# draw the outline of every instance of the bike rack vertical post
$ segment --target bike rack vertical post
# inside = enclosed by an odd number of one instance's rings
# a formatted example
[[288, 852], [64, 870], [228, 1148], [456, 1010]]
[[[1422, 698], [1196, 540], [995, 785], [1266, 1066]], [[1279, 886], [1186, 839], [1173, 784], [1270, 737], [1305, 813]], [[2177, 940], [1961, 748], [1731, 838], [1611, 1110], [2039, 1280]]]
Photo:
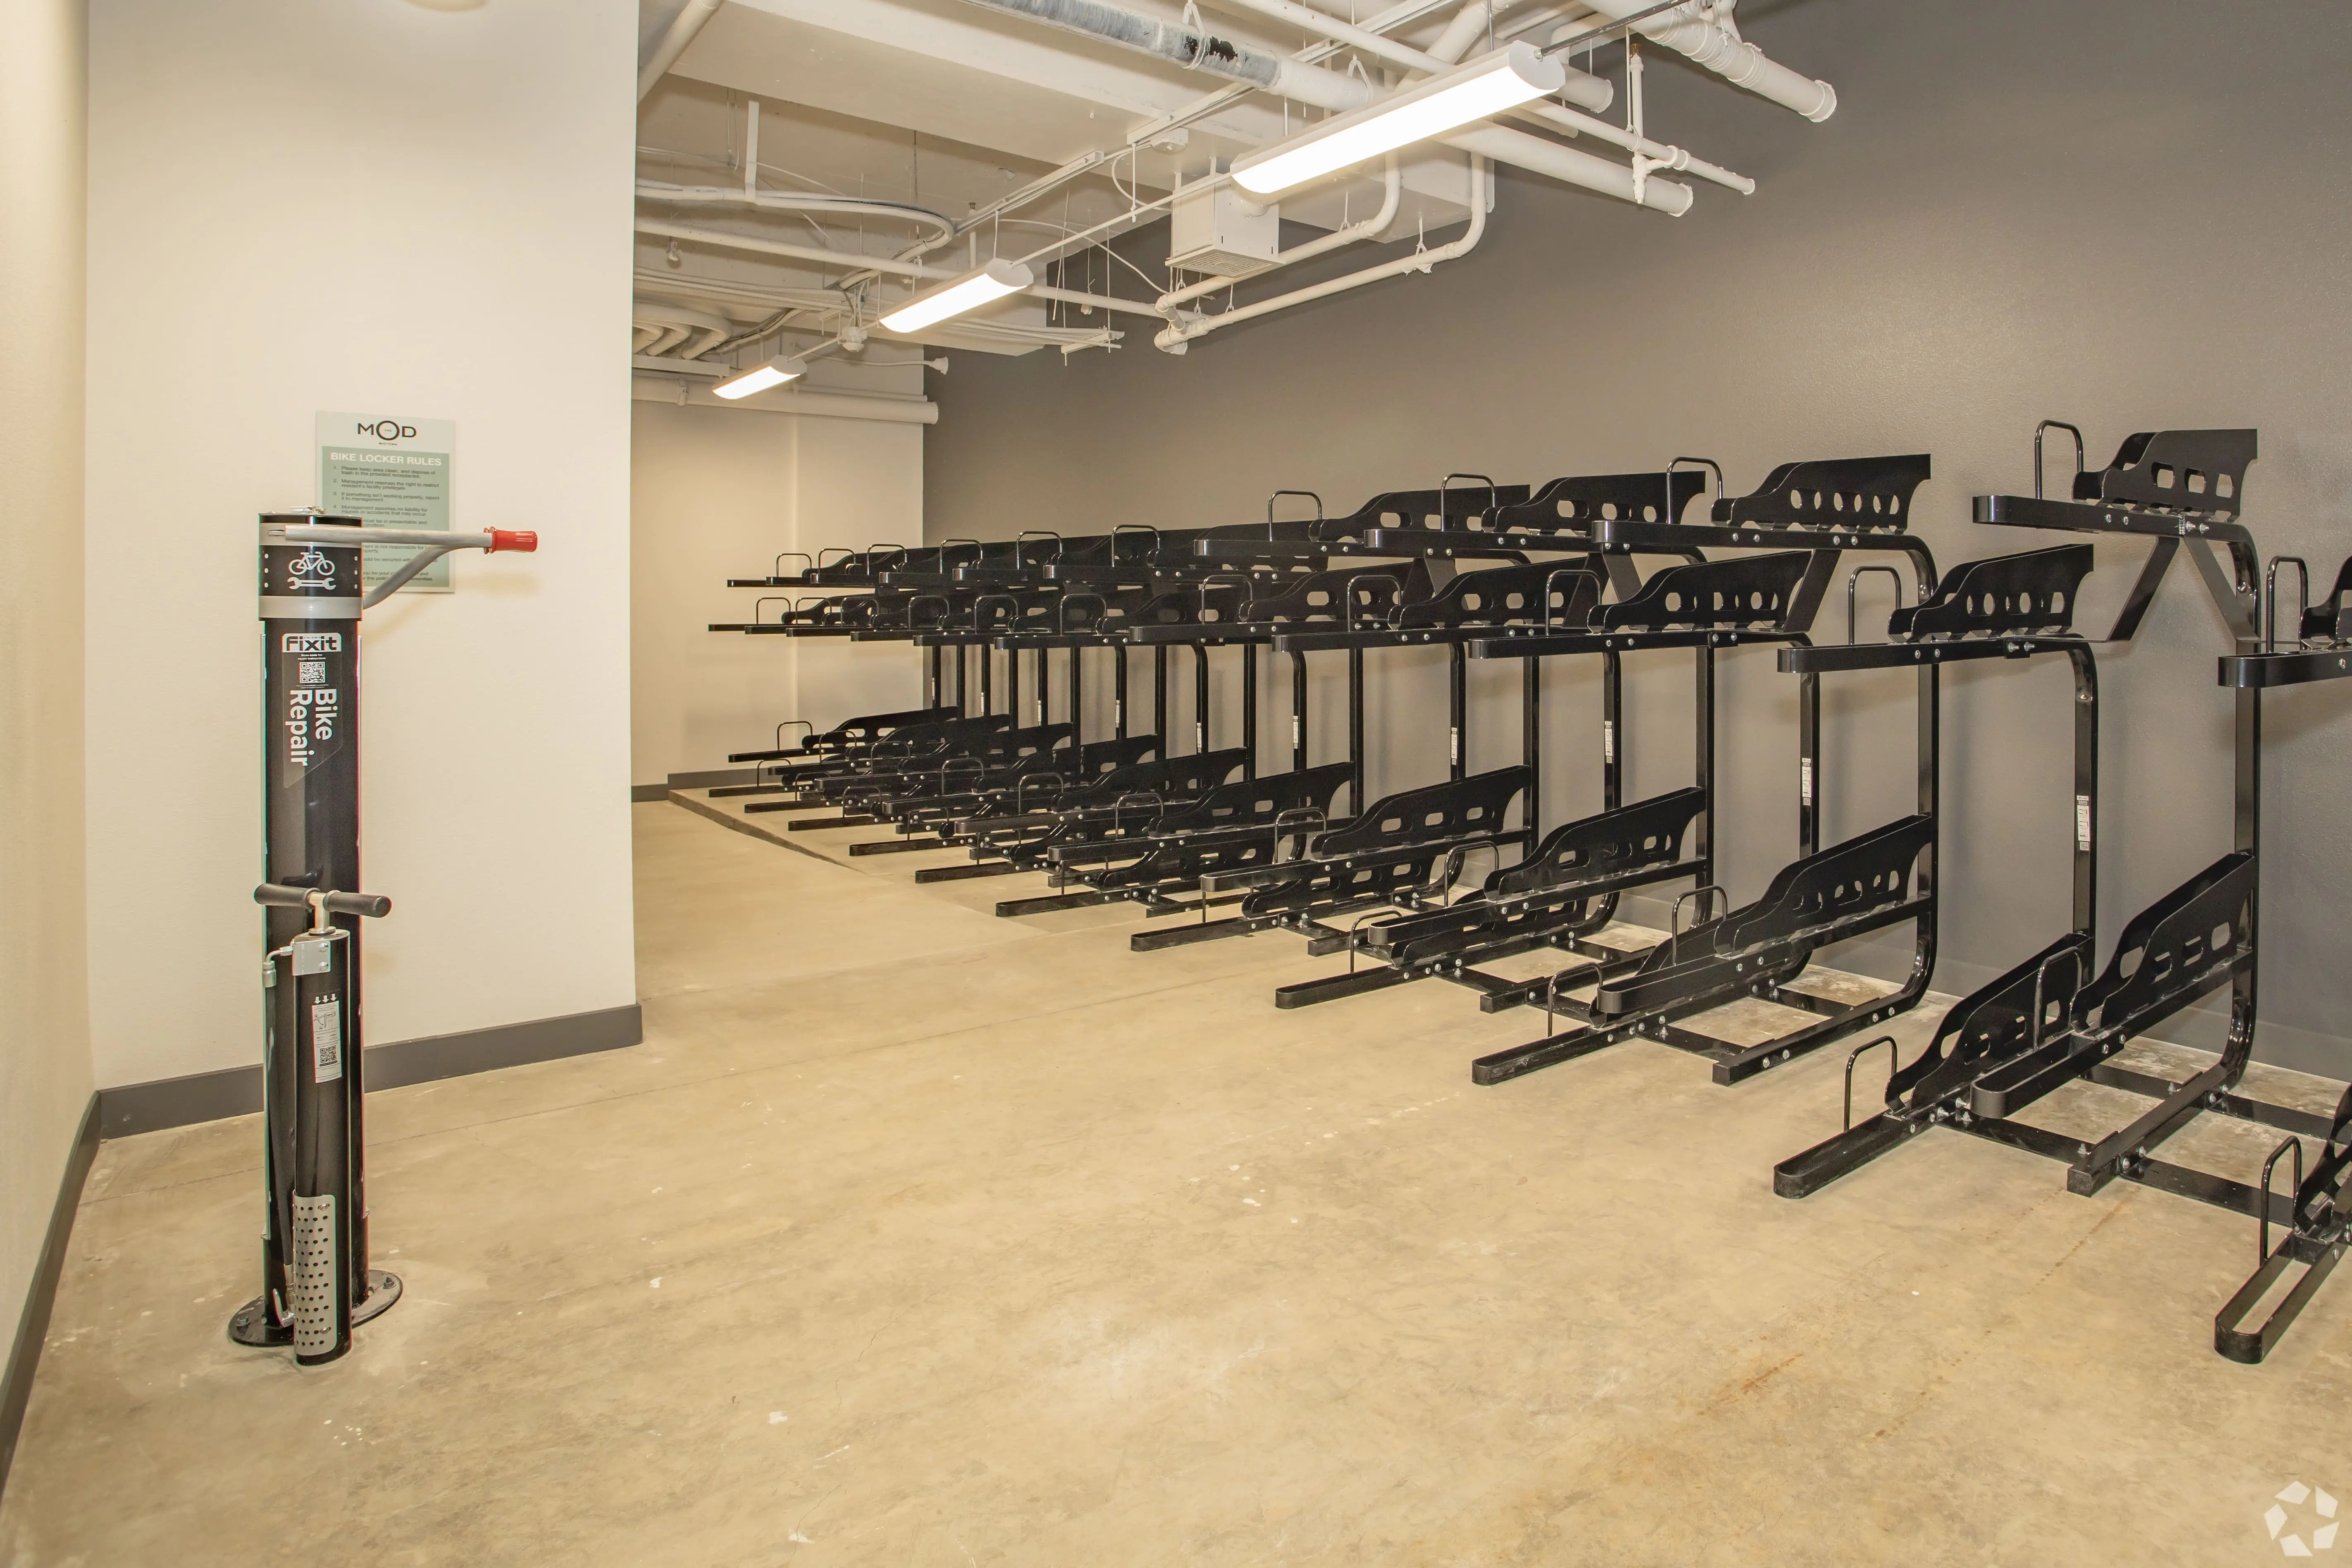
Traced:
[[1194, 725], [1197, 754], [1205, 753], [1209, 748], [1209, 716], [1211, 701], [1208, 644], [1204, 641], [1192, 645], [1195, 659], [1195, 702]]
[[1466, 777], [1467, 650], [1465, 643], [1456, 640], [1449, 645], [1449, 678], [1450, 778], [1457, 783]]
[[1244, 751], [1244, 777], [1254, 781], [1259, 773], [1258, 714], [1258, 648], [1255, 643], [1244, 643], [1243, 647], [1243, 669], [1242, 742]]
[[1365, 795], [1365, 724], [1364, 705], [1365, 654], [1360, 646], [1348, 648], [1349, 761], [1351, 766], [1351, 811], [1360, 815], [1368, 804]]
[[1170, 709], [1171, 686], [1170, 676], [1170, 645], [1162, 644], [1155, 647], [1153, 659], [1155, 697], [1153, 721], [1155, 729], [1161, 738], [1164, 755], [1172, 754], [1174, 732]]
[[1129, 734], [1128, 709], [1129, 690], [1129, 647], [1123, 643], [1114, 647], [1113, 697], [1115, 738], [1123, 740]]
[[1522, 659], [1523, 763], [1528, 772], [1528, 784], [1522, 820], [1528, 836], [1527, 853], [1531, 856], [1541, 840], [1541, 660], [1535, 656]]
[[1308, 695], [1307, 675], [1304, 653], [1293, 652], [1290, 656], [1292, 664], [1291, 701], [1291, 748], [1293, 771], [1304, 771], [1307, 764], [1306, 724]]
[[1820, 848], [1820, 743], [1821, 685], [1819, 673], [1809, 670], [1801, 676], [1799, 707], [1800, 790], [1799, 795], [1799, 857], [1814, 856]]

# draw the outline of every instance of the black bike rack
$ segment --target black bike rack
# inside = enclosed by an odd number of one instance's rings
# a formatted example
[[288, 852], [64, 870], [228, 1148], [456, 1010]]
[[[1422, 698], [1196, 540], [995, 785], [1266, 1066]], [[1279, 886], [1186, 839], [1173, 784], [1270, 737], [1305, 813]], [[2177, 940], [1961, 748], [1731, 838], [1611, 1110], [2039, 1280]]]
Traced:
[[[1912, 559], [1922, 595], [1935, 587], [1933, 555], [1907, 530], [1912, 497], [1930, 468], [1924, 455], [1782, 465], [1754, 495], [1716, 498], [1708, 525], [1665, 522], [1637, 515], [1594, 519], [1594, 543], [1606, 550], [1697, 557], [1704, 548], [1778, 546], [1774, 553], [1696, 561], [1654, 574], [1633, 595], [1595, 611], [1591, 630], [1478, 645], [1481, 655], [1624, 653], [1639, 647], [1698, 647], [1699, 788], [1706, 798], [1684, 822], [1696, 852], [1685, 860], [1677, 836], [1669, 859], [1654, 830], [1639, 835], [1654, 858], [1633, 867], [1596, 853], [1586, 870], [1573, 855], [1548, 893], [1562, 925], [1540, 936], [1534, 919], [1496, 931], [1496, 954], [1556, 944], [1583, 959], [1539, 982], [1508, 982], [1474, 972], [1472, 956], [1409, 945], [1438, 934], [1424, 928], [1405, 940], [1425, 971], [1477, 986], [1488, 1009], [1542, 1000], [1550, 1021], [1563, 1009], [1581, 1022], [1473, 1063], [1473, 1081], [1492, 1085], [1639, 1036], [1713, 1058], [1716, 1081], [1734, 1084], [1912, 1005], [1932, 967], [1935, 902], [1930, 875], [1911, 893], [1911, 868], [1933, 848], [1933, 679], [1922, 675], [1922, 809], [1917, 816], [1824, 850], [1818, 844], [1819, 686], [1808, 671], [1801, 698], [1799, 857], [1753, 906], [1724, 912], [1646, 950], [1630, 952], [1588, 941], [1611, 915], [1619, 886], [1690, 877], [1696, 885], [1675, 906], [1713, 894], [1714, 710], [1714, 651], [1746, 642], [1803, 643], [1840, 556], [1849, 551], [1898, 551]], [[1919, 931], [1916, 982], [1895, 995], [1857, 1008], [1829, 1002], [1792, 986], [1817, 949], [1908, 920]], [[1815, 1020], [1763, 1042], [1741, 1047], [1684, 1026], [1685, 1020], [1747, 995], [1801, 1009]], [[1623, 844], [1604, 815], [1583, 825], [1595, 848]], [[1586, 877], [1607, 904], [1597, 910], [1570, 895]], [[1560, 995], [1590, 985], [1589, 998]]]
[[[2080, 433], [2047, 421], [2036, 433], [2035, 495], [1979, 497], [1977, 521], [2080, 532], [2142, 535], [2156, 540], [2108, 640], [2130, 637], [2176, 555], [2188, 552], [2232, 634], [2235, 650], [2220, 661], [2220, 682], [2234, 692], [2235, 837], [2231, 850], [2129, 921], [2106, 966], [2095, 974], [2091, 892], [2096, 807], [2095, 687], [2087, 644], [2069, 647], [2077, 667], [2076, 873], [2073, 929], [1953, 1006], [1923, 1054], [1891, 1075], [1885, 1110], [1775, 1168], [1776, 1192], [1801, 1198], [1934, 1126], [1945, 1127], [2065, 1163], [2070, 1191], [2088, 1195], [2123, 1179], [2249, 1215], [2258, 1221], [2258, 1268], [2215, 1318], [2215, 1349], [2233, 1361], [2260, 1363], [2340, 1260], [2347, 1240], [2344, 1188], [2352, 1168], [2352, 1089], [2330, 1118], [2257, 1100], [2236, 1091], [2250, 1059], [2255, 1030], [2260, 850], [2261, 692], [2273, 687], [2352, 675], [2352, 653], [2339, 653], [2335, 604], [2298, 610], [2295, 643], [2282, 647], [2272, 634], [2277, 561], [2265, 580], [2252, 539], [2239, 520], [2246, 468], [2257, 452], [2253, 431], [2171, 431], [2133, 436], [2105, 471], [2083, 472]], [[2229, 1037], [2214, 1065], [2177, 1082], [2137, 1070], [2116, 1060], [2128, 1041], [2226, 986], [2231, 998]], [[2153, 1151], [2203, 1114], [2267, 1124], [2292, 1134], [2273, 1154], [2258, 1186], [2157, 1158]], [[2035, 1101], [2078, 1079], [2146, 1097], [2153, 1107], [2095, 1142], [2059, 1135], [2018, 1119]], [[2053, 427], [2074, 435], [2077, 472], [2068, 500], [2045, 499], [2041, 477], [2042, 437]], [[2269, 1191], [2272, 1167], [2291, 1152], [2296, 1169], [2291, 1195]], [[2298, 1269], [2302, 1272], [2259, 1325], [2246, 1326], [2253, 1311]], [[2318, 1139], [2322, 1152], [2305, 1172], [2300, 1138]], [[2286, 1233], [2274, 1248], [2267, 1233], [2274, 1222]]]

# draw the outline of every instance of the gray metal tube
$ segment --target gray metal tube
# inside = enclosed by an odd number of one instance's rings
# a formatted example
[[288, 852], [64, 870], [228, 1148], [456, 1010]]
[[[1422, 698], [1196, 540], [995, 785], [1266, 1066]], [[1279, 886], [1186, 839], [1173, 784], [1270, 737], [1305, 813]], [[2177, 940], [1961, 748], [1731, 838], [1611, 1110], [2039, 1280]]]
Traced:
[[971, 0], [990, 8], [1021, 15], [1069, 31], [1129, 47], [1186, 68], [1201, 69], [1270, 89], [1275, 87], [1282, 62], [1212, 34], [1143, 16], [1094, 0]]

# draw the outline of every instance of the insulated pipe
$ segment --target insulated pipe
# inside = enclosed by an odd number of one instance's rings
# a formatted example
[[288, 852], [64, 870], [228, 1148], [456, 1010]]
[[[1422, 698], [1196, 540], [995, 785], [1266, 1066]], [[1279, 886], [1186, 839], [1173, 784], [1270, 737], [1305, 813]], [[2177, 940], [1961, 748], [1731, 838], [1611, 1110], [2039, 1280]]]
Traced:
[[[1474, 42], [1480, 41], [1490, 28], [1492, 16], [1510, 8], [1517, 0], [1468, 0], [1430, 46], [1429, 53], [1442, 59], [1459, 60]], [[1584, 105], [1596, 112], [1608, 107], [1612, 94], [1604, 93], [1600, 102]], [[1604, 89], [1611, 85], [1602, 81]]]
[[[1426, 52], [1331, 16], [1294, 0], [1232, 0], [1233, 4], [1291, 23], [1307, 31], [1350, 45], [1360, 50], [1412, 71], [1436, 72], [1459, 60], [1462, 52], [1481, 36], [1475, 28], [1465, 36], [1449, 54], [1443, 46], [1452, 39], [1463, 17], [1459, 16], [1440, 41], [1441, 47]], [[1608, 108], [1613, 98], [1613, 86], [1604, 79], [1562, 64], [1566, 79], [1559, 95], [1565, 101], [1595, 112]], [[1479, 27], [1484, 28], [1483, 5], [1475, 2], [1468, 9], [1480, 11]]]
[[706, 334], [701, 341], [677, 357], [691, 359], [733, 332], [736, 324], [717, 314], [658, 301], [643, 300], [633, 302], [633, 316], [639, 325], [652, 324], [666, 329], [655, 346], [644, 351], [656, 357], [669, 351], [697, 330]]
[[[1770, 60], [1754, 45], [1740, 38], [1734, 28], [1710, 17], [1699, 0], [1687, 0], [1685, 5], [1633, 23], [1633, 30], [1738, 86], [1817, 122], [1829, 119], [1836, 108], [1836, 94], [1830, 85]], [[1614, 21], [1634, 16], [1648, 8], [1647, 0], [1581, 0], [1589, 9]], [[1730, 8], [1727, 4], [1720, 10], [1727, 16]]]
[[943, 216], [909, 204], [793, 192], [752, 191], [723, 186], [688, 186], [642, 179], [636, 182], [635, 192], [641, 199], [686, 204], [723, 204], [781, 211], [830, 213], [851, 216], [899, 219], [935, 230], [934, 243], [954, 237], [954, 224]]
[[[1467, 253], [1482, 239], [1490, 197], [1489, 174], [1483, 162], [1474, 155], [1472, 161], [1470, 221], [1464, 234], [1447, 245], [1419, 251], [1348, 275], [1215, 314], [1171, 324], [1154, 336], [1155, 347], [1180, 353], [1192, 340], [1249, 319], [1410, 271], [1428, 272], [1434, 265]], [[1654, 191], [1660, 183], [1653, 181], [1650, 187]]]
[[720, 0], [688, 0], [652, 52], [642, 64], [637, 87], [637, 99], [641, 103], [719, 8]]
[[[967, 0], [986, 8], [1030, 17], [1069, 31], [1116, 43], [1315, 107], [1343, 111], [1367, 104], [1383, 94], [1367, 83], [1337, 72], [1252, 50], [1220, 37], [1139, 16], [1097, 0]], [[1694, 199], [1688, 186], [1651, 178], [1638, 194], [1629, 168], [1523, 132], [1491, 125], [1463, 129], [1438, 139], [1457, 148], [1675, 216], [1686, 211]]]
[[[844, 252], [678, 225], [638, 216], [634, 226], [636, 232], [750, 252], [925, 280], [944, 280], [963, 276], [960, 271], [872, 256]], [[1027, 296], [1157, 318], [1158, 313], [1149, 302], [1034, 285], [1022, 292]], [[1653, 191], [1661, 182], [1652, 181]]]

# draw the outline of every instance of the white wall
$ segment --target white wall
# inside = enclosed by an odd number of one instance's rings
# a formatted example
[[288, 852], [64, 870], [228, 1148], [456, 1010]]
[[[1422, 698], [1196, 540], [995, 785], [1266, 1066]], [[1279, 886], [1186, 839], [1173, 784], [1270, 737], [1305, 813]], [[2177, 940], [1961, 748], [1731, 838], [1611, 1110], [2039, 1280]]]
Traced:
[[[905, 708], [921, 701], [919, 665], [905, 647], [710, 633], [709, 624], [748, 621], [763, 590], [728, 589], [726, 579], [766, 576], [781, 552], [865, 548], [875, 542], [919, 542], [922, 538], [922, 426], [691, 404], [639, 400], [633, 419], [632, 550], [633, 779], [656, 785], [673, 773], [724, 768], [728, 754], [771, 744], [779, 721], [803, 718], [822, 728], [854, 713]], [[901, 374], [909, 391], [919, 388], [919, 370]], [[772, 602], [760, 613], [772, 619], [782, 606]]]
[[0, 1338], [13, 1331], [55, 1201], [70, 1142], [91, 1089], [82, 918], [82, 344], [86, 8], [80, 0], [30, 0], [0, 7], [0, 210], [8, 213], [7, 242], [0, 245], [0, 318], [12, 323], [9, 351], [0, 356]]
[[142, 970], [93, 983], [92, 1026], [99, 1082], [118, 1085], [255, 1062], [258, 745], [253, 563], [254, 515], [313, 500], [312, 414], [352, 407], [456, 419], [457, 523], [540, 529], [541, 554], [461, 561], [455, 596], [410, 596], [370, 616], [365, 641], [363, 850], [367, 884], [396, 904], [368, 939], [369, 1037], [378, 1043], [625, 1005], [634, 999], [627, 796], [627, 372], [635, 8], [625, 0], [503, 0], [465, 11], [394, 0], [98, 1], [91, 14], [88, 460], [89, 931], [108, 947], [136, 929]]
[[726, 766], [727, 753], [755, 749], [779, 721], [796, 716], [792, 640], [710, 633], [709, 624], [749, 619], [753, 595], [724, 586], [727, 578], [764, 576], [778, 552], [793, 548], [792, 521], [800, 418], [757, 412], [639, 401], [633, 405], [631, 491], [632, 524], [631, 634], [633, 708], [632, 778], [640, 784], [660, 784], [670, 773]]

